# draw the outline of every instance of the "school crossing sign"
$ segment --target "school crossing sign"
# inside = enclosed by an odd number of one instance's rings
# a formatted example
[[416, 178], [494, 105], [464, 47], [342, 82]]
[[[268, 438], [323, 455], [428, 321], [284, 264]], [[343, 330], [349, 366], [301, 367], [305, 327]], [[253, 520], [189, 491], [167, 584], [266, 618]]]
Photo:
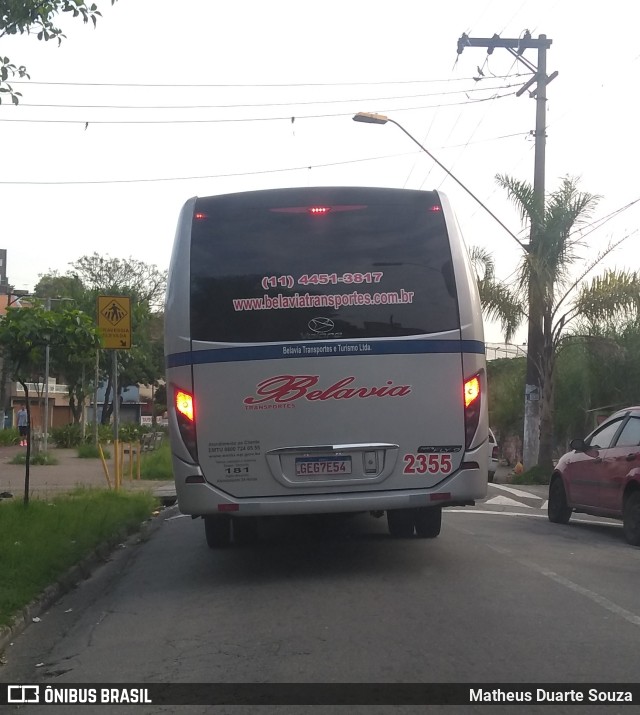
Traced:
[[108, 349], [131, 349], [131, 298], [127, 296], [98, 296], [98, 328], [102, 336], [103, 348]]

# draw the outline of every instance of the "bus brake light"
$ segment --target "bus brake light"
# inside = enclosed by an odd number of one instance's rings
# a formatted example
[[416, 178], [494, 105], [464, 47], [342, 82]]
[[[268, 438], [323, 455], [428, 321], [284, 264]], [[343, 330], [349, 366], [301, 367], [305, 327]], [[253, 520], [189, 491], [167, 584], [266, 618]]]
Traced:
[[176, 393], [175, 400], [176, 410], [191, 422], [194, 420], [193, 399], [191, 395], [183, 391], [178, 390]]
[[466, 381], [464, 387], [464, 394], [465, 408], [467, 408], [479, 397], [480, 393], [480, 382], [477, 376], [474, 377]]
[[479, 423], [481, 412], [482, 403], [481, 396], [481, 386], [480, 375], [479, 373], [465, 381], [463, 390], [464, 394], [465, 441], [466, 448], [469, 449], [475, 437]]

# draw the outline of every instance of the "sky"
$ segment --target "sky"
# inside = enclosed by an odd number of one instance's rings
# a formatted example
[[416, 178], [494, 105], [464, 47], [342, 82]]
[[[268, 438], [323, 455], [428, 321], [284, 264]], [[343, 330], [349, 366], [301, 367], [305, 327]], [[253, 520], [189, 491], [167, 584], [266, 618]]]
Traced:
[[[636, 268], [639, 262], [640, 184], [635, 177], [640, 158], [635, 93], [640, 65], [640, 47], [636, 38], [640, 9], [630, 0], [612, 0], [605, 5], [583, 0], [483, 0], [436, 3], [423, 0], [331, 0], [309, 4], [287, 0], [228, 2], [177, 0], [95, 0], [103, 14], [95, 28], [67, 17], [59, 21], [67, 36], [60, 46], [28, 36], [0, 38], [0, 53], [28, 69], [31, 81], [13, 84], [22, 94], [20, 105], [0, 104], [0, 248], [6, 248], [8, 281], [17, 289], [32, 290], [42, 273], [70, 271], [72, 261], [95, 252], [115, 258], [134, 258], [167, 269], [179, 210], [189, 197], [289, 186], [352, 185], [441, 190], [451, 198], [467, 245], [483, 247], [493, 255], [499, 280], [511, 282], [522, 251], [510, 234], [396, 126], [353, 123], [354, 112], [386, 113], [414, 137], [515, 234], [527, 239], [519, 215], [495, 180], [498, 173], [533, 182], [535, 99], [514, 93], [529, 79], [529, 70], [504, 49], [467, 48], [457, 55], [459, 36], [519, 38], [528, 29], [535, 39], [543, 34], [553, 42], [547, 54], [547, 73], [559, 72], [547, 88], [546, 186], [552, 191], [564, 175], [580, 177], [580, 189], [602, 196], [585, 234], [584, 260], [591, 260], [610, 242], [629, 236], [590, 276], [605, 268]], [[498, 343], [504, 339], [497, 325], [486, 324], [485, 338]], [[525, 58], [536, 65], [536, 50], [527, 50]], [[523, 329], [514, 340], [527, 339]]]

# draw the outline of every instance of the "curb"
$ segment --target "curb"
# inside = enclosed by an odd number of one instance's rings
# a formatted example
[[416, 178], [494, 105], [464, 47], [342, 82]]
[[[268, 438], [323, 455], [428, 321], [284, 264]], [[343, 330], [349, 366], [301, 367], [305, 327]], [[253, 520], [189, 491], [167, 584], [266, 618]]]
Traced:
[[161, 511], [140, 524], [139, 528], [133, 532], [122, 530], [105, 542], [99, 545], [88, 555], [66, 572], [60, 576], [57, 582], [49, 586], [33, 601], [21, 609], [12, 619], [9, 625], [0, 626], [0, 657], [15, 638], [19, 635], [38, 617], [44, 613], [64, 595], [70, 591], [83, 581], [89, 578], [97, 567], [109, 560], [111, 554], [121, 543], [131, 547], [148, 540], [167, 518], [177, 511], [177, 505], [168, 507], [160, 507]]

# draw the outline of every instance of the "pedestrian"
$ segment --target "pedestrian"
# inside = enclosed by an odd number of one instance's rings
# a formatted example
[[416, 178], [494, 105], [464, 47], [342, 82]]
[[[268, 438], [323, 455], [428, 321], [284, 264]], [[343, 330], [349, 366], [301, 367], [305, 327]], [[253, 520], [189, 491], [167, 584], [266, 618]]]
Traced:
[[25, 405], [22, 405], [20, 409], [17, 414], [17, 424], [20, 436], [20, 446], [27, 447], [28, 429], [28, 414]]

